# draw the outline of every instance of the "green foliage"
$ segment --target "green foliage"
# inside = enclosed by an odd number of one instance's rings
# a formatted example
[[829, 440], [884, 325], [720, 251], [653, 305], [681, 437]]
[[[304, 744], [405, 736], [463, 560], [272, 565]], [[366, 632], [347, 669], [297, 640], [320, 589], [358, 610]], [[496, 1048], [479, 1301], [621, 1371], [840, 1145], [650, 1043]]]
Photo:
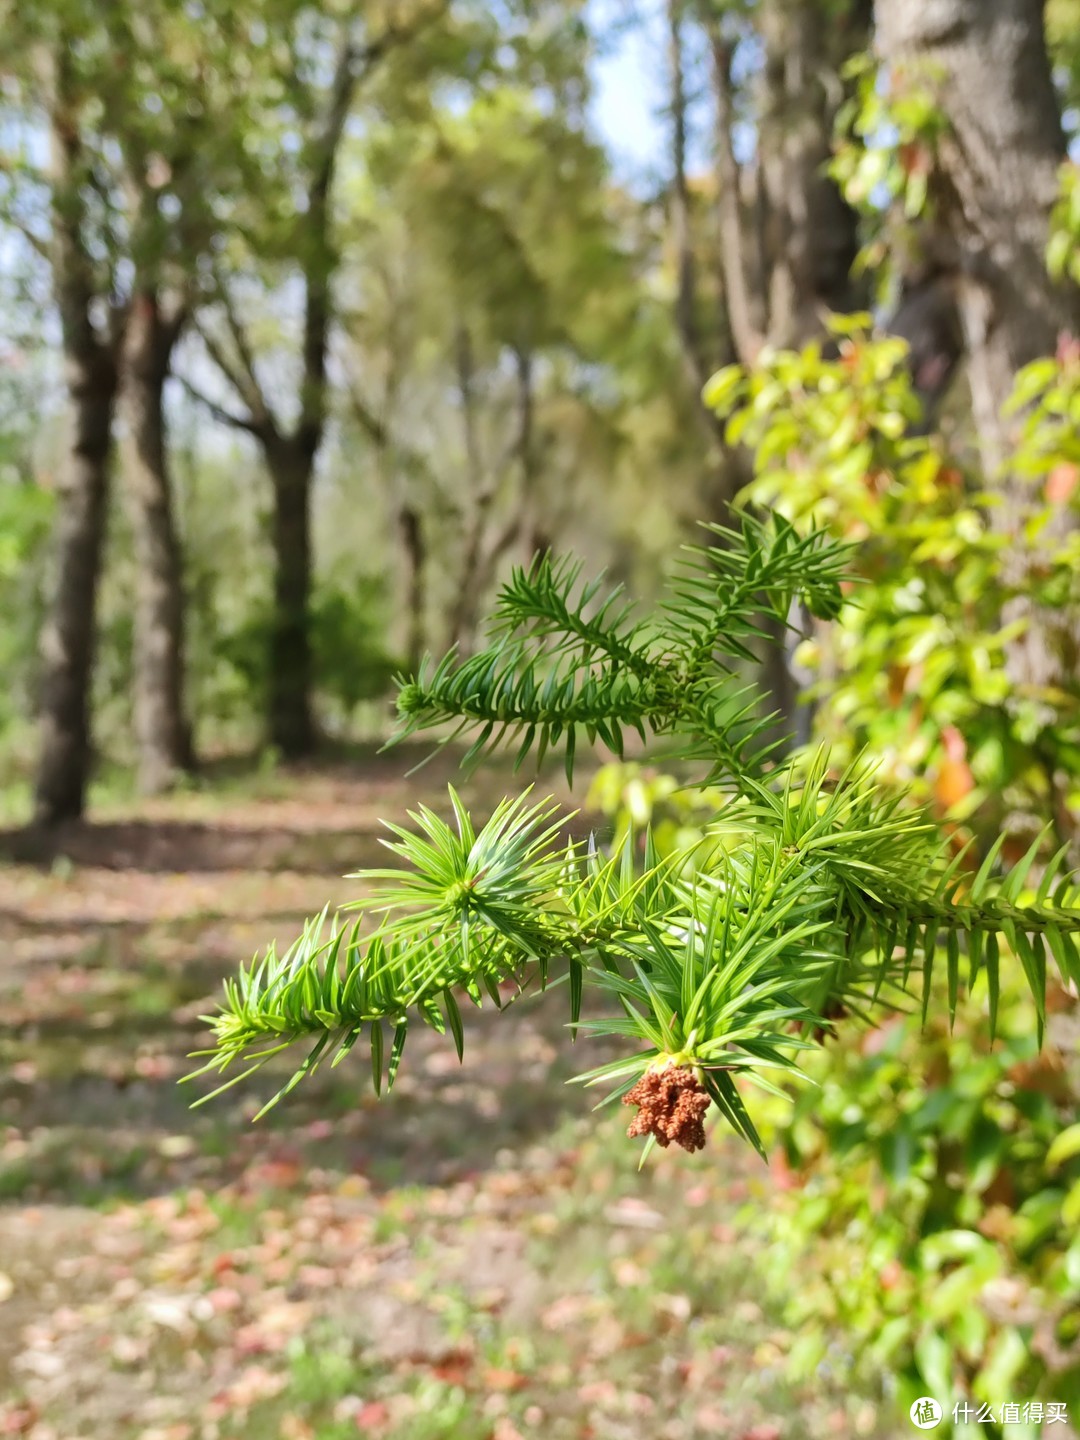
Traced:
[[[734, 674], [765, 609], [782, 618], [798, 596], [823, 613], [835, 613], [847, 548], [775, 515], [765, 524], [745, 517], [740, 531], [718, 531], [723, 547], [691, 550], [655, 620], [636, 622], [618, 594], [579, 584], [577, 567], [545, 560], [514, 576], [495, 607], [492, 648], [459, 664], [451, 656], [401, 689], [402, 734], [449, 721], [479, 729], [472, 756], [524, 734], [518, 756], [562, 742], [571, 774], [577, 729], [619, 751], [624, 726], [680, 736], [728, 797], [713, 830], [717, 844], [685, 875], [681, 856], [662, 857], [649, 833], [639, 861], [629, 840], [615, 854], [561, 840], [564, 824], [550, 803], [502, 802], [486, 826], [476, 828], [453, 791], [454, 827], [425, 809], [412, 816], [419, 835], [392, 826], [391, 848], [406, 868], [356, 876], [375, 891], [357, 903], [361, 919], [325, 934], [325, 912], [282, 957], [272, 948], [228, 985], [205, 1072], [245, 1066], [223, 1089], [296, 1042], [313, 1044], [307, 1058], [271, 1105], [332, 1052], [337, 1064], [364, 1036], [377, 1089], [396, 1074], [413, 1017], [463, 1040], [454, 989], [499, 1003], [501, 981], [547, 985], [555, 962], [569, 984], [571, 1026], [639, 1042], [637, 1054], [579, 1077], [589, 1083], [614, 1082], [608, 1101], [624, 1096], [649, 1070], [688, 1067], [735, 1130], [762, 1149], [735, 1077], [774, 1091], [769, 1072], [787, 1075], [837, 1006], [860, 1013], [904, 989], [918, 960], [927, 1004], [938, 940], [944, 943], [950, 1011], [959, 999], [961, 942], [968, 952], [970, 985], [985, 973], [993, 1027], [1000, 983], [1000, 936], [1022, 960], [1043, 1026], [1047, 946], [1066, 985], [1080, 976], [1080, 909], [1060, 851], [1027, 890], [1042, 835], [1004, 879], [993, 877], [999, 843], [974, 876], [952, 858], [933, 824], [856, 763], [837, 775], [821, 751], [806, 768], [770, 769], [758, 694]], [[617, 997], [626, 1018], [580, 1021], [584, 984]], [[393, 1027], [388, 1058], [383, 1026]]]
[[[363, 576], [350, 584], [326, 580], [317, 585], [312, 597], [310, 625], [315, 667], [316, 691], [338, 723], [346, 723], [361, 702], [382, 697], [390, 692], [398, 663], [383, 649], [385, 600], [380, 582]], [[204, 684], [219, 686], [220, 704], [234, 716], [243, 714], [251, 724], [264, 712], [273, 618], [268, 601], [254, 605], [234, 628], [213, 637], [211, 665], [219, 674], [206, 677]], [[227, 718], [207, 702], [202, 709], [209, 718]]]
[[376, 579], [362, 577], [349, 586], [324, 582], [313, 595], [311, 627], [317, 687], [323, 696], [337, 704], [346, 718], [364, 701], [381, 698], [390, 692], [398, 665], [383, 646], [386, 604], [383, 585]]
[[[866, 241], [856, 262], [856, 271], [878, 270], [885, 285], [890, 281], [889, 269], [897, 251], [913, 241], [913, 223], [933, 212], [932, 184], [939, 146], [948, 126], [939, 98], [941, 79], [925, 61], [892, 67], [886, 78], [873, 56], [861, 53], [848, 62], [841, 75], [849, 87], [849, 97], [836, 113], [834, 154], [828, 170], [850, 205], [863, 216]], [[892, 221], [889, 239], [885, 238], [884, 223]]]
[[759, 771], [772, 748], [764, 738], [770, 717], [761, 718], [761, 692], [743, 682], [737, 666], [753, 657], [751, 642], [765, 638], [762, 613], [784, 620], [796, 596], [812, 606], [837, 604], [847, 549], [815, 532], [803, 538], [780, 516], [765, 524], [743, 515], [741, 533], [714, 525], [704, 527], [723, 543], [709, 547], [684, 547], [686, 557], [655, 620], [638, 621], [617, 587], [600, 597], [602, 581], [579, 584], [580, 565], [540, 557], [528, 573], [518, 569], [502, 591], [490, 625], [495, 644], [459, 664], [452, 653], [401, 687], [398, 705], [402, 720], [396, 741], [424, 727], [455, 721], [459, 732], [482, 726], [465, 763], [520, 736], [519, 763], [536, 744], [539, 761], [556, 744], [563, 742], [568, 780], [572, 778], [578, 731], [621, 755], [625, 729], [686, 737], [688, 753], [710, 758], [716, 775], [739, 787], [744, 773]]
[[684, 782], [668, 770], [625, 760], [603, 766], [593, 778], [586, 800], [586, 808], [612, 817], [615, 821], [612, 845], [616, 850], [630, 837], [650, 834], [659, 853], [666, 855], [677, 851], [686, 856], [686, 867], [692, 866], [700, 850], [710, 843], [705, 834], [708, 825], [715, 820], [727, 797], [720, 787]]
[[1080, 97], [1080, 6], [1076, 0], [1047, 0], [1045, 15], [1045, 31], [1056, 87], [1059, 91], [1067, 132], [1075, 132], [1075, 108]]
[[756, 477], [745, 497], [786, 515], [799, 527], [818, 523], [854, 545], [851, 566], [865, 581], [831, 632], [819, 626], [798, 652], [823, 677], [811, 693], [818, 706], [819, 732], [840, 759], [867, 749], [882, 762], [881, 778], [909, 787], [915, 800], [935, 803], [953, 820], [973, 824], [987, 844], [1016, 809], [1054, 815], [1060, 842], [1072, 797], [1056, 795], [1060, 777], [1080, 768], [1080, 689], [1073, 685], [1013, 687], [1007, 675], [1007, 655], [1028, 622], [1022, 615], [1003, 621], [1017, 601], [1060, 612], [1080, 604], [1078, 534], [1055, 519], [1076, 500], [1076, 428], [1080, 413], [1080, 363], [1068, 345], [1059, 358], [1037, 361], [1019, 374], [1013, 396], [1018, 441], [1009, 468], [1026, 486], [1027, 523], [1019, 538], [1006, 536], [994, 520], [1000, 502], [937, 436], [910, 435], [920, 416], [900, 341], [866, 334], [863, 316], [834, 322], [840, 353], [827, 360], [820, 345], [766, 356], [751, 375], [733, 367], [714, 377], [706, 396], [727, 418], [728, 438], [752, 447]]
[[[900, 1013], [874, 1028], [835, 1027], [836, 1037], [803, 1061], [810, 1085], [762, 1104], [762, 1137], [775, 1151], [769, 1206], [748, 1206], [741, 1222], [764, 1257], [766, 1279], [787, 1307], [786, 1320], [800, 1337], [786, 1363], [792, 1383], [874, 1384], [882, 1375], [899, 1388], [902, 1410], [920, 1393], [973, 1397], [999, 1410], [1005, 1395], [1076, 1404], [1080, 1396], [1080, 1243], [1076, 1239], [1080, 1207], [1080, 1127], [1073, 1124], [1077, 1075], [1053, 1043], [1040, 1053], [1031, 1003], [1019, 966], [1006, 956], [995, 989], [963, 995], [952, 1025], [947, 1022], [948, 980], [937, 982], [931, 1014]], [[594, 781], [592, 799], [624, 825], [648, 817], [668, 843], [703, 847], [723, 801], [678, 788], [675, 778], [631, 766], [609, 766]], [[1053, 1006], [1072, 1009], [1070, 994], [1049, 984]], [[792, 1299], [791, 1273], [802, 1277]]]
[[42, 612], [42, 586], [47, 539], [53, 511], [52, 496], [42, 488], [5, 474], [0, 462], [0, 611], [6, 619], [0, 630], [0, 672], [6, 677], [0, 701], [0, 765], [6, 766], [9, 751], [16, 760], [21, 759], [23, 734], [19, 722], [28, 710], [36, 666], [38, 630]]
[[1058, 280], [1067, 279], [1080, 284], [1080, 172], [1074, 163], [1070, 162], [1062, 167], [1060, 197], [1050, 216], [1051, 233], [1047, 249], [1047, 266], [1052, 276]]
[[[849, 1029], [807, 1063], [817, 1086], [796, 1098], [794, 1112], [771, 1115], [784, 1150], [780, 1193], [769, 1210], [748, 1212], [747, 1224], [763, 1241], [771, 1283], [787, 1288], [793, 1270], [803, 1278], [786, 1317], [801, 1337], [791, 1359], [794, 1376], [813, 1377], [822, 1365], [837, 1370], [829, 1339], [838, 1327], [850, 1338], [851, 1364], [865, 1378], [881, 1371], [897, 1378], [904, 1408], [919, 1394], [970, 1396], [999, 1410], [1005, 1396], [1080, 1403], [1080, 1156], [1078, 1150], [1072, 1085], [1056, 1048], [1040, 1053], [1031, 1026], [1030, 999], [1015, 968], [1004, 975], [996, 1044], [990, 1045], [985, 1001], [965, 1000], [952, 1030], [937, 1013], [926, 1026], [901, 1016], [865, 1036]], [[954, 1433], [987, 1433], [982, 1427], [960, 1425]], [[1009, 1425], [1005, 1434], [1037, 1433]]]
[[[896, 1377], [904, 1408], [919, 1394], [970, 1397], [999, 1409], [1007, 1394], [1075, 1404], [1080, 1396], [1080, 1250], [1075, 1239], [1080, 1197], [1074, 1118], [1077, 1081], [1053, 1043], [1038, 1051], [1047, 1007], [1074, 1008], [1076, 989], [1049, 983], [1046, 1004], [1031, 1004], [1029, 957], [999, 956], [996, 981], [964, 990], [955, 953], [917, 1012], [863, 1033], [847, 1024], [804, 1067], [817, 1086], [799, 1093], [790, 1112], [767, 1103], [763, 1134], [783, 1149], [772, 1208], [748, 1213], [747, 1223], [764, 1244], [776, 1285], [796, 1270], [802, 1283], [787, 1317], [802, 1337], [791, 1358], [796, 1379], [836, 1372], [841, 1362], [827, 1332], [847, 1332], [850, 1368]], [[1016, 810], [1055, 815], [1056, 842], [1067, 849], [1076, 825], [1076, 798], [1057, 789], [1078, 771], [1078, 696], [1073, 690], [1015, 686], [1007, 662], [1026, 619], [1001, 619], [1018, 601], [1076, 615], [1077, 551], [1067, 511], [1075, 503], [1078, 364], [1074, 344], [1020, 372], [1009, 408], [1016, 431], [1009, 467], [1027, 525], [1010, 540], [996, 531], [994, 499], [937, 438], [908, 437], [918, 411], [896, 342], [873, 340], [848, 322], [838, 327], [839, 355], [826, 362], [819, 347], [768, 358], [752, 377], [735, 370], [716, 379], [713, 399], [731, 415], [730, 427], [755, 449], [757, 477], [747, 493], [804, 525], [816, 521], [855, 543], [851, 566], [866, 578], [831, 632], [819, 626], [801, 651], [827, 677], [816, 688], [816, 726], [837, 755], [862, 752], [880, 759], [879, 775], [972, 832], [984, 876], [1002, 855], [1039, 849], [1039, 835], [1011, 835]], [[943, 1019], [960, 994], [954, 1026]], [[1005, 1434], [1036, 1432], [1010, 1423]]]
[[884, 85], [878, 64], [869, 54], [859, 55], [846, 64], [844, 77], [852, 84], [853, 94], [837, 114], [838, 143], [830, 172], [842, 187], [849, 203], [858, 208], [899, 200], [908, 219], [921, 214], [927, 200], [927, 182], [937, 144], [945, 132], [947, 123], [936, 97], [929, 74], [893, 71]]

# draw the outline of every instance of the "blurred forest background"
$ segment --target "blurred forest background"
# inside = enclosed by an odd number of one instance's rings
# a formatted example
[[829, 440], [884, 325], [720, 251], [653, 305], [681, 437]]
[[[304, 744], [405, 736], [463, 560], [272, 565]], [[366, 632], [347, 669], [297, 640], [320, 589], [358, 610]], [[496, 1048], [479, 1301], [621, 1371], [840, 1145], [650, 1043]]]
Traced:
[[[327, 877], [375, 860], [375, 820], [440, 797], [453, 756], [406, 780], [412, 752], [374, 753], [391, 728], [394, 681], [430, 653], [475, 649], [498, 584], [541, 551], [571, 552], [650, 603], [676, 547], [737, 502], [827, 524], [852, 543], [863, 585], [837, 622], [801, 615], [761, 664], [783, 734], [877, 755], [883, 773], [986, 855], [1015, 861], [1039, 838], [1080, 858], [1080, 172], [1068, 157], [1080, 123], [1080, 4], [1066, 0], [500, 0], [3, 0], [0, 11], [0, 618], [0, 930], [8, 944], [0, 1086], [0, 1433], [46, 1440], [381, 1436], [481, 1440], [905, 1435], [914, 1397], [938, 1396], [947, 1433], [1033, 1435], [1080, 1412], [1080, 1147], [1076, 986], [1051, 984], [1046, 1016], [1003, 982], [998, 1046], [988, 1045], [985, 996], [967, 995], [955, 1031], [908, 1016], [839, 1036], [815, 1059], [820, 1086], [768, 1119], [775, 1159], [767, 1175], [719, 1150], [637, 1171], [616, 1117], [584, 1120], [557, 1002], [480, 1028], [472, 1058], [450, 1076], [435, 1049], [381, 1111], [341, 1069], [252, 1132], [248, 1097], [192, 1117], [176, 1084], [223, 972], [326, 895]], [[651, 819], [668, 844], [699, 834], [710, 806], [659, 769], [596, 760], [587, 807], [612, 828]], [[469, 782], [481, 803], [517, 784], [493, 766]], [[994, 1413], [951, 1426], [954, 1402]]]

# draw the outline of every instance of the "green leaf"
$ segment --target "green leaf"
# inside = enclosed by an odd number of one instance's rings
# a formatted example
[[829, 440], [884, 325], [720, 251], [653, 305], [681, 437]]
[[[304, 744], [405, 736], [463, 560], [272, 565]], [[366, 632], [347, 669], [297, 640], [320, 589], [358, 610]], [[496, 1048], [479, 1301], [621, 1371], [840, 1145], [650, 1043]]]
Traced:
[[447, 1022], [451, 1031], [459, 1061], [463, 1060], [464, 1036], [463, 1022], [457, 1002], [451, 990], [448, 988], [443, 991], [443, 998]]
[[926, 927], [923, 940], [923, 952], [924, 956], [923, 967], [922, 1022], [924, 1028], [928, 1018], [936, 936], [939, 928], [936, 922], [930, 922]]
[[576, 1026], [581, 1013], [584, 979], [584, 968], [582, 962], [576, 957], [571, 957], [569, 964], [570, 1001], [571, 1017], [571, 1022]]
[[705, 1070], [704, 1075], [704, 1084], [711, 1097], [735, 1129], [747, 1139], [763, 1160], [768, 1158], [762, 1141], [730, 1074], [721, 1070]]
[[979, 904], [984, 896], [992, 870], [1007, 836], [1004, 830], [994, 842], [983, 861], [971, 886], [970, 896], [973, 904]]
[[997, 934], [991, 930], [986, 937], [985, 960], [988, 986], [990, 1030], [991, 1042], [995, 1039], [996, 1033], [1000, 991], [999, 944]]
[[983, 946], [985, 937], [983, 931], [977, 927], [968, 932], [969, 972], [969, 978], [968, 985], [969, 991], [973, 989], [982, 964]]
[[916, 1363], [929, 1392], [935, 1395], [947, 1396], [951, 1393], [952, 1381], [952, 1357], [949, 1345], [937, 1331], [925, 1329], [915, 1342], [914, 1350]]
[[1080, 1155], [1080, 1123], [1070, 1126], [1060, 1133], [1051, 1144], [1046, 1155], [1046, 1167], [1051, 1170]]
[[950, 1019], [950, 1029], [954, 1023], [958, 996], [959, 974], [959, 938], [955, 929], [950, 929], [947, 935], [947, 966], [948, 1000]]
[[743, 381], [743, 372], [741, 366], [730, 365], [714, 374], [706, 384], [702, 393], [703, 402], [709, 408], [720, 413], [732, 404], [740, 389]]
[[370, 1036], [371, 1046], [371, 1062], [374, 1088], [377, 1095], [381, 1095], [383, 1069], [384, 1041], [381, 1019], [374, 1019], [371, 1024]]
[[392, 1043], [388, 1069], [388, 1091], [392, 1089], [396, 1078], [408, 1032], [408, 1023], [405, 1019], [396, 1024]]

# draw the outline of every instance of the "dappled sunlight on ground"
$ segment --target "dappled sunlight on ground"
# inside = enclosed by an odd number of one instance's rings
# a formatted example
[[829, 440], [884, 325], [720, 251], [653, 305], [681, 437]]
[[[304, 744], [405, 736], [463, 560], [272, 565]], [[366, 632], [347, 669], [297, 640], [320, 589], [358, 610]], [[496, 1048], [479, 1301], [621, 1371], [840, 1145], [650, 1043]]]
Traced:
[[[362, 773], [299, 776], [291, 793], [240, 797], [228, 823], [192, 796], [71, 832], [46, 868], [22, 863], [0, 871], [0, 929], [7, 957], [0, 983], [0, 1434], [54, 1440], [226, 1440], [230, 1437], [335, 1440], [362, 1434], [412, 1440], [653, 1440], [769, 1440], [901, 1433], [864, 1398], [787, 1386], [780, 1365], [792, 1340], [766, 1306], [736, 1214], [747, 1198], [769, 1196], [768, 1174], [747, 1152], [717, 1135], [702, 1155], [656, 1154], [641, 1173], [622, 1109], [590, 1114], [593, 1097], [566, 1079], [614, 1055], [613, 1041], [570, 1047], [564, 993], [518, 999], [509, 1014], [467, 1009], [465, 1061], [460, 1066], [449, 1040], [425, 1029], [411, 1035], [393, 1097], [376, 1101], [364, 1056], [316, 1076], [254, 1127], [248, 1122], [287, 1071], [280, 1064], [204, 1108], [189, 1110], [194, 1090], [178, 1086], [225, 975], [273, 936], [288, 941], [306, 913], [356, 892], [333, 875], [373, 857], [375, 812], [394, 819], [419, 798], [439, 808], [443, 777], [392, 783], [379, 772], [377, 805]], [[489, 770], [480, 803], [515, 782]]]

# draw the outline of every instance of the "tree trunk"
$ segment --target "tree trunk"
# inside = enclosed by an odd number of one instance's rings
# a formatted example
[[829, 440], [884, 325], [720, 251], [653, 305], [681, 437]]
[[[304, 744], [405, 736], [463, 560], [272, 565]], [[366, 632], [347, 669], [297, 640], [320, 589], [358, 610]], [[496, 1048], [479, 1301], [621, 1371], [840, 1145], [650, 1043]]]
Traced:
[[274, 606], [271, 629], [268, 719], [271, 742], [288, 761], [310, 756], [316, 739], [310, 697], [313, 670], [310, 633], [310, 596], [312, 576], [310, 497], [314, 455], [291, 438], [280, 437], [266, 448], [273, 489], [272, 541], [274, 560]]
[[[523, 563], [527, 569], [541, 556], [551, 551], [552, 543], [543, 509], [540, 492], [541, 466], [536, 444], [534, 363], [532, 353], [519, 348], [515, 354], [517, 381], [517, 429], [516, 452], [520, 477], [520, 540]], [[497, 559], [497, 554], [489, 562], [488, 575], [492, 575]]]
[[[824, 169], [831, 155], [835, 116], [841, 97], [839, 81], [831, 92], [825, 80], [867, 43], [870, 16], [866, 0], [850, 0], [841, 16], [834, 4], [827, 15], [820, 0], [762, 0], [759, 27], [765, 51], [761, 85], [758, 165], [765, 251], [759, 275], [745, 246], [740, 176], [732, 141], [735, 107], [732, 83], [733, 47], [715, 10], [707, 20], [717, 125], [716, 160], [722, 262], [732, 338], [741, 364], [752, 364], [763, 343], [776, 348], [801, 346], [821, 333], [824, 312], [856, 309], [864, 298], [850, 275], [858, 249], [858, 217]], [[812, 715], [809, 706], [799, 706], [800, 681], [793, 655], [802, 635], [768, 615], [762, 621], [769, 638], [763, 649], [761, 678], [778, 718], [772, 739], [794, 734], [799, 744], [808, 741]], [[793, 613], [792, 619], [804, 625], [805, 616]]]
[[124, 472], [133, 529], [136, 564], [134, 672], [134, 712], [139, 789], [152, 795], [166, 790], [193, 765], [191, 734], [183, 705], [185, 612], [181, 552], [174, 522], [163, 409], [163, 392], [180, 323], [164, 317], [156, 294], [139, 294], [128, 322], [121, 404], [127, 430], [123, 445]]
[[968, 352], [973, 406], [986, 473], [998, 471], [1009, 453], [1007, 422], [1000, 412], [1019, 368], [1036, 358], [1053, 353], [1060, 330], [1077, 327], [1080, 311], [1076, 289], [1053, 284], [1044, 265], [1049, 214], [1057, 195], [1065, 144], [1044, 37], [1042, 0], [879, 0], [877, 8], [878, 45], [886, 62], [917, 62], [938, 85], [938, 99], [949, 125], [939, 148], [938, 209], [942, 226], [951, 245], [959, 289], [959, 308]]
[[[852, 281], [851, 268], [858, 251], [858, 217], [824, 169], [832, 154], [835, 117], [842, 95], [836, 72], [849, 57], [866, 47], [870, 17], [864, 0], [849, 0], [842, 16], [819, 0], [767, 0], [761, 11], [761, 30], [765, 48], [760, 148], [766, 207], [766, 239], [768, 266], [766, 342], [775, 347], [804, 344], [822, 331], [822, 311], [854, 309], [865, 298]], [[835, 80], [835, 92], [828, 90], [828, 76]]]
[[456, 647], [460, 656], [465, 656], [474, 636], [482, 587], [480, 576], [483, 544], [486, 537], [489, 515], [496, 496], [497, 475], [485, 475], [485, 467], [480, 445], [474, 395], [475, 363], [471, 336], [465, 324], [459, 324], [455, 338], [454, 359], [458, 394], [461, 410], [466, 475], [465, 518], [465, 534], [456, 596], [451, 607], [448, 632], [449, 647]]
[[[470, 506], [456, 599], [450, 614], [450, 643], [457, 646], [460, 657], [469, 655], [476, 638], [480, 608], [502, 558], [513, 546], [519, 551], [521, 564], [528, 570], [536, 557], [552, 548], [538, 494], [539, 462], [535, 444], [535, 406], [533, 357], [530, 351], [521, 347], [514, 351], [517, 386], [516, 421], [513, 439], [493, 475], [486, 473], [480, 452], [474, 405], [472, 357], [467, 332], [461, 331], [464, 342], [458, 346], [458, 375], [464, 426], [466, 457], [469, 475]], [[490, 533], [491, 512], [501, 472], [512, 463], [517, 466], [519, 481], [515, 511], [498, 533]]]
[[[690, 189], [687, 168], [687, 102], [683, 52], [683, 25], [685, 0], [667, 0], [668, 60], [670, 86], [672, 182], [669, 200], [669, 219], [676, 273], [675, 317], [684, 361], [691, 384], [698, 393], [709, 379], [711, 368], [703, 350], [697, 312], [697, 283], [691, 215]], [[706, 412], [710, 426], [715, 422], [710, 412]]]
[[415, 506], [402, 502], [397, 508], [395, 516], [404, 564], [404, 613], [406, 624], [406, 662], [409, 673], [414, 675], [418, 672], [424, 649], [426, 596], [426, 551], [421, 514]]
[[53, 290], [60, 318], [70, 424], [60, 472], [54, 555], [55, 579], [41, 638], [40, 710], [41, 746], [35, 789], [35, 819], [48, 825], [82, 816], [91, 760], [89, 704], [93, 665], [96, 602], [102, 554], [108, 489], [111, 434], [118, 380], [116, 358], [124, 314], [106, 303], [107, 323], [99, 328], [94, 319], [95, 301], [99, 301], [98, 276], [85, 241], [84, 185], [87, 169], [78, 127], [79, 89], [71, 70], [69, 48], [62, 42], [53, 50], [41, 49], [40, 89], [49, 117], [52, 240], [50, 250]]
[[93, 664], [96, 604], [104, 537], [112, 421], [117, 387], [117, 371], [110, 351], [93, 341], [77, 346], [65, 337], [67, 382], [71, 411], [69, 440], [60, 473], [54, 551], [55, 580], [41, 639], [40, 717], [41, 745], [35, 795], [35, 819], [43, 825], [82, 817], [90, 766], [89, 696]]
[[[995, 510], [994, 523], [1009, 537], [1019, 537], [1034, 498], [1030, 484], [1007, 474], [1011, 420], [1002, 411], [1019, 368], [1054, 351], [1061, 331], [1080, 332], [1080, 289], [1053, 283], [1044, 264], [1050, 212], [1059, 191], [1059, 168], [1067, 153], [1044, 36], [1043, 0], [877, 0], [878, 45], [886, 63], [915, 63], [933, 81], [948, 127], [938, 149], [935, 183], [936, 239], [951, 264], [968, 366], [974, 419], [987, 482], [997, 487], [1005, 502]], [[1027, 632], [1010, 647], [1008, 670], [1015, 684], [1041, 686], [1071, 682], [1077, 648], [1069, 617], [1041, 612], [1022, 597], [1008, 607], [1003, 619], [1025, 618]], [[1019, 545], [1005, 553], [1006, 579], [1023, 588], [1030, 547]], [[1061, 506], [1058, 530], [1075, 522]]]

